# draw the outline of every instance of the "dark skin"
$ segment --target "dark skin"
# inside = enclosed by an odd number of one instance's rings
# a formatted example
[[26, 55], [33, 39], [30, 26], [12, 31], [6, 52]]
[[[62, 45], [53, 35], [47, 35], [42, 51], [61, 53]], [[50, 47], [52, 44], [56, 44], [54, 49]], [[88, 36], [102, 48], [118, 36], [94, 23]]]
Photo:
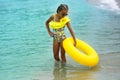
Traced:
[[[56, 61], [60, 61], [59, 54], [59, 50], [61, 50], [61, 56], [62, 62], [66, 63], [64, 62], [66, 62], [65, 51], [63, 47], [62, 43], [64, 39], [59, 43], [55, 40], [53, 40], [53, 47], [54, 57]], [[54, 18], [54, 16], [51, 16], [46, 22], [46, 27], [48, 32], [51, 37], [55, 36], [54, 35], [54, 33], [50, 31], [49, 24], [53, 19], [56, 21], [56, 22], [60, 22], [60, 19], [64, 17], [68, 14], [68, 10], [61, 10], [63, 11], [59, 11], [55, 16], [56, 16], [55, 19]], [[71, 37], [72, 35], [74, 42], [75, 47], [76, 45], [76, 41], [74, 33], [70, 24], [70, 22], [69, 22], [67, 23], [66, 24], [66, 25], [71, 34]]]

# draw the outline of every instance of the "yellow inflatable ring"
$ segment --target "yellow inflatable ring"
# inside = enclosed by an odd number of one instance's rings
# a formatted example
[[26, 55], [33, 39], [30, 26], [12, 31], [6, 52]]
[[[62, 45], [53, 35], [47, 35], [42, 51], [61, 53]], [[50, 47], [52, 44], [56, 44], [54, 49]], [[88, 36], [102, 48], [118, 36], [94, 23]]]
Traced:
[[75, 48], [73, 38], [66, 38], [63, 42], [63, 46], [65, 50], [71, 58], [80, 64], [81, 64], [85, 66], [94, 66], [98, 64], [99, 59], [98, 55], [94, 49], [89, 45], [83, 41], [78, 39], [76, 39], [76, 41], [77, 43]]

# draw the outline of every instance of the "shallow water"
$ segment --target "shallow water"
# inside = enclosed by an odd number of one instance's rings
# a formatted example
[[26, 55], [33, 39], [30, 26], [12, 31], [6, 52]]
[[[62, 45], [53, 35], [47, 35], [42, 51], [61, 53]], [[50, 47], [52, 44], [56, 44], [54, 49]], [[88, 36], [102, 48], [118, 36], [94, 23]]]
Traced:
[[[80, 0], [79, 3], [77, 0], [71, 1], [67, 0], [67, 1], [63, 0], [59, 1], [54, 0], [51, 2], [47, 0], [26, 0], [28, 1], [22, 0], [0, 0], [0, 79], [3, 80], [42, 80], [47, 80], [47, 77], [51, 78], [48, 80], [61, 80], [59, 79], [55, 79], [66, 74], [67, 72], [67, 78], [65, 78], [65, 80], [69, 79], [74, 80], [73, 78], [78, 78], [79, 74], [84, 78], [81, 79], [85, 79], [87, 80], [92, 79], [94, 80], [91, 75], [94, 75], [85, 67], [80, 66], [68, 58], [68, 62], [67, 67], [60, 69], [65, 66], [58, 65], [56, 65], [61, 67], [56, 70], [56, 67], [55, 69], [55, 74], [54, 71], [55, 64], [54, 62], [52, 52], [52, 39], [48, 34], [46, 30], [45, 23], [46, 19], [52, 14], [55, 13], [57, 6], [61, 3], [66, 3], [68, 4], [70, 9], [69, 12], [69, 16], [71, 19], [71, 24], [74, 31], [76, 35], [76, 37], [85, 41], [95, 48], [99, 55], [100, 54], [120, 53], [120, 29], [119, 25], [120, 17], [119, 11], [109, 9], [105, 7], [104, 9], [100, 7], [99, 6], [100, 2], [96, 2], [94, 5], [92, 1], [88, 2], [84, 0]], [[69, 38], [70, 35], [66, 27], [66, 34]], [[89, 76], [85, 77], [84, 77], [83, 73]], [[60, 73], [60, 75], [56, 74]], [[75, 76], [72, 78], [70, 77]], [[79, 73], [78, 75], [76, 74]]]

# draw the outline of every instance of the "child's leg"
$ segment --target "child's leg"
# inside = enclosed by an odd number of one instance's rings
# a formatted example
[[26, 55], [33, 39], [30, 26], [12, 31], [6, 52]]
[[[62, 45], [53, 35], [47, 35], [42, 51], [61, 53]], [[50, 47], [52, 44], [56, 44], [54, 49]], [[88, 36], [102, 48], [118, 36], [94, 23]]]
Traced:
[[60, 61], [59, 56], [59, 50], [60, 44], [55, 40], [53, 40], [53, 48], [54, 58], [56, 61]]
[[66, 64], [66, 60], [65, 51], [62, 44], [63, 40], [60, 45], [61, 49], [61, 56], [62, 62], [65, 62]]

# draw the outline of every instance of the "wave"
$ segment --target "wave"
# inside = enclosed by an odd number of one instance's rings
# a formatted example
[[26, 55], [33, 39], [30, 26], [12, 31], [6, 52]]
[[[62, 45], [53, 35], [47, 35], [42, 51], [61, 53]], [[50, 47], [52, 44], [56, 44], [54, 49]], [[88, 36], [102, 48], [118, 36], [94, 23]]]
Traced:
[[98, 7], [98, 8], [111, 11], [120, 12], [120, 1], [118, 0], [87, 0], [90, 2]]
[[117, 0], [101, 0], [100, 2], [100, 4], [101, 2], [100, 7], [104, 9], [104, 8], [107, 9], [114, 11], [119, 11], [120, 9], [116, 1]]

